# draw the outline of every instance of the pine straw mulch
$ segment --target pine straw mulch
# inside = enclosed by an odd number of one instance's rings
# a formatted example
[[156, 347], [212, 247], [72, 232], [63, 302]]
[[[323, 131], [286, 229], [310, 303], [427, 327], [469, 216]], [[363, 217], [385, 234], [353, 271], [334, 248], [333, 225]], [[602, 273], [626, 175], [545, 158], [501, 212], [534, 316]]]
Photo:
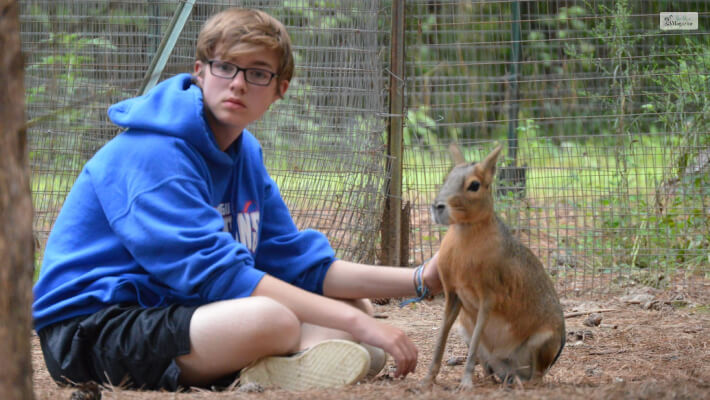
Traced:
[[[560, 358], [541, 384], [505, 387], [481, 378], [479, 366], [477, 370], [475, 390], [460, 393], [456, 388], [464, 365], [444, 365], [433, 389], [420, 388], [419, 382], [426, 374], [443, 309], [443, 297], [400, 309], [396, 301], [376, 306], [376, 316], [405, 330], [420, 349], [420, 361], [415, 373], [402, 380], [391, 378], [393, 363], [391, 359], [385, 371], [373, 380], [345, 388], [291, 393], [279, 390], [248, 392], [243, 390], [219, 391], [194, 390], [178, 393], [153, 392], [129, 390], [118, 387], [105, 387], [101, 389], [102, 399], [148, 400], [259, 399], [306, 399], [311, 400], [334, 399], [458, 399], [480, 397], [500, 399], [693, 399], [708, 398], [710, 391], [710, 291], [692, 296], [679, 292], [662, 292], [647, 288], [636, 288], [622, 293], [569, 298], [562, 300], [566, 314], [583, 310], [580, 316], [567, 318], [567, 344]], [[34, 384], [36, 399], [69, 399], [80, 394], [73, 388], [60, 388], [49, 377], [43, 362], [37, 338], [33, 337]], [[444, 357], [444, 361], [466, 355], [465, 344], [452, 333]], [[600, 313], [600, 325], [585, 326], [589, 310], [613, 310]]]

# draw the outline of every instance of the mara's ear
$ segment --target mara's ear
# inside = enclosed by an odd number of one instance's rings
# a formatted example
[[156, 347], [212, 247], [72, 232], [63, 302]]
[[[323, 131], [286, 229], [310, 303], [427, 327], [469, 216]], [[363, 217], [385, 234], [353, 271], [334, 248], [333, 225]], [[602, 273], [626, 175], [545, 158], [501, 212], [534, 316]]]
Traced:
[[496, 147], [480, 164], [480, 167], [483, 171], [486, 180], [489, 185], [491, 183], [495, 174], [497, 160], [502, 148], [501, 144]]
[[466, 161], [459, 147], [455, 143], [451, 143], [449, 146], [449, 151], [452, 157], [455, 166], [458, 165], [466, 163]]

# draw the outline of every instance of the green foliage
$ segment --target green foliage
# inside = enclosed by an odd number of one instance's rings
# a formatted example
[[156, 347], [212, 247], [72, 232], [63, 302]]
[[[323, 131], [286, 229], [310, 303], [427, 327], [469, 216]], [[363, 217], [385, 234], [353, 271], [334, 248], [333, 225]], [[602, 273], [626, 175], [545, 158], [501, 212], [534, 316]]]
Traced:
[[[696, 146], [710, 143], [707, 133], [710, 129], [710, 47], [707, 43], [701, 44], [691, 38], [685, 38], [684, 45], [667, 50], [667, 61], [665, 65], [656, 67], [654, 71], [649, 70], [644, 71], [648, 74], [654, 72], [650, 81], [662, 89], [648, 95], [649, 102], [644, 105], [644, 111], [657, 114], [662, 130], [681, 135], [684, 139], [684, 144]], [[654, 50], [660, 49], [663, 43], [658, 43]], [[680, 169], [687, 165], [679, 165]]]
[[653, 198], [641, 197], [633, 200], [638, 213], [605, 214], [603, 222], [603, 227], [620, 228], [622, 233], [609, 238], [619, 253], [616, 262], [635, 268], [651, 268], [662, 271], [675, 270], [682, 267], [691, 272], [697, 268], [708, 263], [707, 255], [710, 248], [710, 239], [707, 234], [709, 228], [706, 212], [703, 208], [703, 199], [710, 197], [710, 179], [707, 174], [688, 176], [680, 182], [662, 188], [666, 193], [658, 194], [664, 198], [663, 205]]
[[[558, 44], [551, 43], [546, 39], [562, 39], [563, 49], [572, 60], [580, 54], [585, 55], [592, 54], [596, 49], [586, 32], [590, 29], [588, 19], [584, 17], [588, 14], [588, 10], [581, 6], [576, 5], [569, 7], [560, 7], [555, 16], [541, 19], [539, 29], [531, 30], [529, 38], [530, 43], [527, 47], [528, 51], [543, 61], [542, 65], [550, 71], [559, 74], [563, 74], [574, 71], [566, 71], [569, 63], [560, 63], [557, 48]], [[536, 65], [532, 69], [528, 69], [528, 73], [538, 76], [541, 72]], [[590, 66], [585, 64], [587, 71]]]
[[[50, 46], [56, 50], [53, 54], [41, 57], [26, 68], [30, 72], [49, 69], [56, 74], [54, 78], [58, 85], [66, 90], [66, 95], [70, 97], [75, 95], [76, 87], [85, 80], [82, 75], [82, 67], [94, 61], [94, 56], [87, 50], [92, 49], [104, 49], [113, 50], [117, 49], [106, 38], [85, 38], [76, 33], [56, 33], [50, 32], [48, 38], [41, 40], [40, 44]], [[30, 105], [37, 99], [37, 95], [46, 93], [44, 89], [31, 92], [27, 100]]]
[[436, 121], [428, 115], [428, 107], [423, 107], [417, 110], [409, 109], [407, 112], [407, 117], [404, 124], [403, 133], [403, 141], [405, 146], [419, 145], [432, 146], [437, 146], [439, 142], [436, 132]]
[[[300, 21], [296, 24], [303, 26], [311, 26], [326, 30], [335, 28], [351, 21], [352, 17], [350, 13], [344, 12], [339, 6], [339, 1], [317, 0], [285, 0], [283, 3], [283, 12], [287, 14], [286, 18], [293, 18], [297, 17]], [[284, 23], [297, 22], [292, 19], [284, 20], [280, 18]]]

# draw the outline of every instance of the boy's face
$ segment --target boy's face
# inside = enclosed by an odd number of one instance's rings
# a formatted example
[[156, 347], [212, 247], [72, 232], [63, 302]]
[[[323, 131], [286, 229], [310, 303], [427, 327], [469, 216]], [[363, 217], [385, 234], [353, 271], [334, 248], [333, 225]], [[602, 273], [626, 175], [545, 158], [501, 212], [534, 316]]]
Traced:
[[[197, 60], [195, 64], [195, 71], [197, 80], [203, 91], [206, 118], [222, 150], [226, 149], [239, 135], [247, 125], [259, 119], [278, 98], [287, 91], [289, 81], [278, 82], [277, 77], [273, 77], [267, 86], [260, 86], [246, 81], [245, 73], [242, 69], [231, 79], [214, 75], [211, 71], [209, 63]], [[236, 57], [216, 56], [212, 60], [228, 62], [237, 66], [241, 69], [248, 68], [256, 68], [276, 74], [279, 63], [279, 57], [275, 52], [256, 47], [253, 52], [243, 53]], [[213, 65], [217, 73], [217, 65]], [[218, 50], [214, 54], [221, 54]]]

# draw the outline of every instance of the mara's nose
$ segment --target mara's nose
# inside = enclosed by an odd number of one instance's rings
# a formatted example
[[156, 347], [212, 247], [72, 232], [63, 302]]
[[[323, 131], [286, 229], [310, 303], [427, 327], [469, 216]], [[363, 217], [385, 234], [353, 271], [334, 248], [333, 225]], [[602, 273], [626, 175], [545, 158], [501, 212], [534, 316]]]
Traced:
[[443, 202], [437, 202], [431, 205], [431, 213], [432, 221], [437, 224], [446, 224], [447, 217], [446, 216], [447, 212], [446, 211], [446, 204]]

